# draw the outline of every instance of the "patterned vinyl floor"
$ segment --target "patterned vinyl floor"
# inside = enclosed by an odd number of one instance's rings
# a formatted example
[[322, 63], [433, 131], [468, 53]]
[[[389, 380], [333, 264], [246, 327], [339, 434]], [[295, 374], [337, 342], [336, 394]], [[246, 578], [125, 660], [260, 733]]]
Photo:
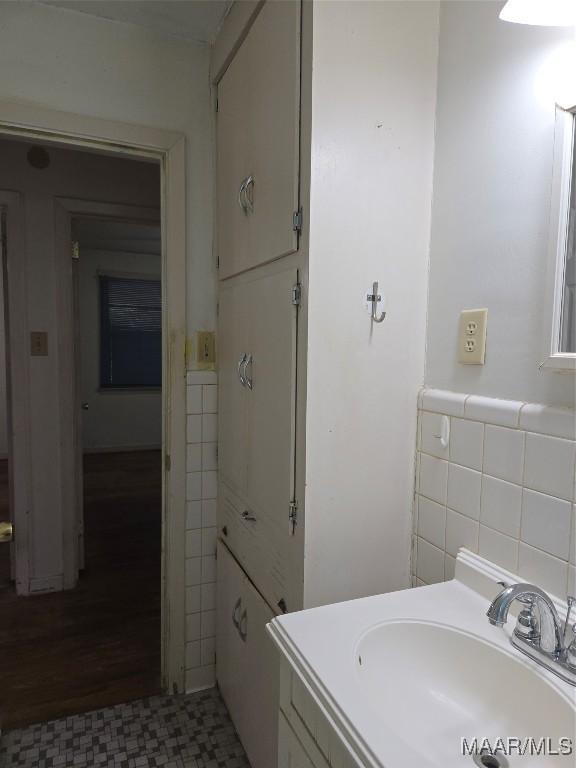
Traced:
[[250, 768], [249, 764], [218, 691], [213, 689], [186, 696], [159, 696], [36, 725], [3, 734], [0, 746], [0, 768]]

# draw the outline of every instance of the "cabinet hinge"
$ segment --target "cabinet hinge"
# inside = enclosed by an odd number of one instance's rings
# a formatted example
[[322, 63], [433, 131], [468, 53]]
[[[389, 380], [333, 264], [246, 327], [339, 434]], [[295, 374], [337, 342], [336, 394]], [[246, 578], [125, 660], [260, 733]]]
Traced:
[[292, 500], [289, 505], [289, 521], [291, 528], [291, 532], [293, 536], [297, 524], [298, 512], [298, 505], [296, 500]]
[[169, 454], [165, 454], [165, 459], [164, 463], [165, 467], [165, 471], [170, 471], [171, 469], [171, 457]]
[[301, 303], [301, 283], [296, 283], [292, 288], [292, 304], [295, 306], [299, 306]]
[[301, 232], [302, 228], [302, 210], [301, 208], [296, 211], [294, 211], [293, 216], [293, 231], [297, 232]]
[[80, 257], [79, 242], [77, 241], [72, 241], [71, 246], [71, 254], [72, 258], [78, 260]]

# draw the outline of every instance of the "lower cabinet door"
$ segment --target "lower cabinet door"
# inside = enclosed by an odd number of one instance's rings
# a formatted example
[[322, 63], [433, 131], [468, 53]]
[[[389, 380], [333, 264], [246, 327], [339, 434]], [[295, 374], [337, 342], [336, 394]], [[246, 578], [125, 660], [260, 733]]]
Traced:
[[279, 735], [278, 768], [315, 768], [297, 737], [284, 716], [280, 711], [279, 720]]
[[225, 546], [218, 541], [217, 558], [217, 593], [216, 660], [218, 685], [235, 725], [242, 712], [244, 695], [246, 660], [246, 645], [242, 640], [238, 631], [242, 603], [243, 573]]
[[217, 621], [217, 676], [220, 689], [252, 768], [271, 768], [277, 765], [279, 689], [279, 660], [277, 652], [265, 629], [267, 623], [273, 618], [274, 614], [246, 576], [223, 543], [219, 542], [217, 586], [218, 594]]

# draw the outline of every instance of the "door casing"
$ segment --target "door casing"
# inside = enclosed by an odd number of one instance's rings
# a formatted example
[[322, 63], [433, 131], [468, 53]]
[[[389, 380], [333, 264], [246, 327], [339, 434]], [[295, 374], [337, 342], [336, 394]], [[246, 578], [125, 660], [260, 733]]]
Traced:
[[[32, 141], [52, 142], [64, 146], [159, 162], [161, 171], [162, 284], [163, 298], [163, 370], [162, 393], [163, 424], [162, 447], [163, 460], [162, 483], [162, 685], [165, 690], [180, 692], [185, 689], [185, 549], [185, 462], [186, 234], [186, 148], [184, 136], [179, 133], [67, 113], [3, 99], [0, 103], [0, 136], [26, 138]], [[29, 549], [31, 453], [30, 445], [28, 365], [28, 326], [20, 317], [20, 323], [9, 323], [11, 417], [13, 421], [11, 455], [13, 494], [13, 517], [16, 532], [15, 563], [18, 591], [27, 594], [30, 574]], [[59, 395], [61, 412], [67, 424], [61, 472], [66, 480], [65, 516], [68, 522], [74, 519], [76, 494], [74, 413], [75, 397], [73, 338], [59, 340], [65, 373]], [[25, 232], [21, 198], [16, 192], [0, 192], [0, 205], [7, 210], [9, 275], [8, 288], [9, 311], [15, 313], [27, 296], [25, 261], [16, 257], [24, 251]], [[65, 525], [65, 585], [72, 586], [78, 555], [74, 526]], [[56, 201], [55, 215], [60, 237], [69, 231], [70, 219], [86, 201], [60, 200]], [[72, 335], [72, 286], [60, 309], [60, 327]]]

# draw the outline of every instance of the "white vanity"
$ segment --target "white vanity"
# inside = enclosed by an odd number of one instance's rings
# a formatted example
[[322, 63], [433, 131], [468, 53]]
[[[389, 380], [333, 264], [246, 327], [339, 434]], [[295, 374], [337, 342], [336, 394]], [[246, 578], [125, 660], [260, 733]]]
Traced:
[[[574, 754], [552, 754], [568, 750], [564, 739], [571, 739], [576, 750], [576, 689], [534, 662], [509, 644], [515, 621], [512, 617], [503, 628], [491, 625], [485, 615], [491, 600], [501, 591], [498, 581], [515, 582], [517, 577], [462, 549], [458, 557], [454, 581], [332, 605], [275, 618], [267, 627], [281, 654], [279, 768], [414, 768], [471, 766], [574, 766]], [[464, 753], [476, 738], [479, 744], [509, 738], [545, 740], [540, 755], [498, 757], [496, 762]], [[565, 617], [566, 603], [556, 602], [560, 616]]]

